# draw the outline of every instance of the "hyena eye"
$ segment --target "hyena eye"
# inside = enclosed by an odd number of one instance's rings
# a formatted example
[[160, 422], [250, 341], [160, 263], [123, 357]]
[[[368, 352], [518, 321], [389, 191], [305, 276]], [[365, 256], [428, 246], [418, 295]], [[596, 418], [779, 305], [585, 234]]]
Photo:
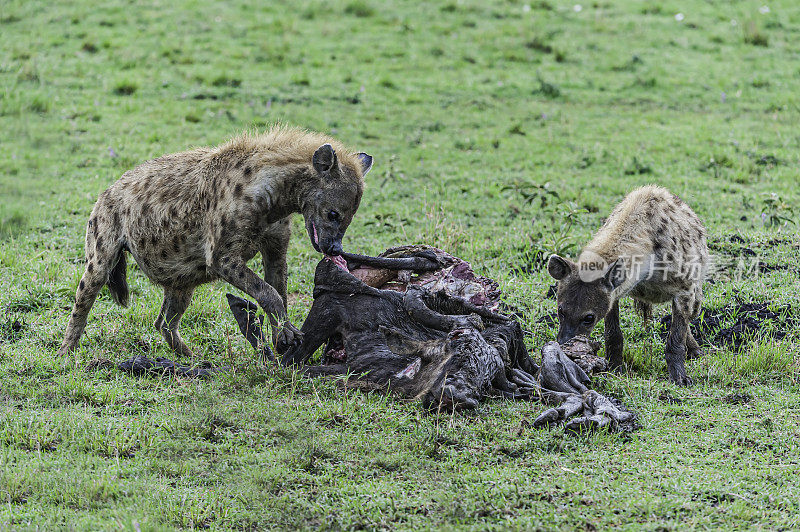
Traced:
[[340, 221], [341, 217], [341, 216], [337, 211], [333, 210], [330, 210], [328, 214], [328, 219], [331, 221], [336, 222]]
[[595, 319], [595, 315], [590, 313], [585, 316], [584, 316], [583, 320], [582, 320], [584, 324], [588, 325], [592, 325], [594, 323]]

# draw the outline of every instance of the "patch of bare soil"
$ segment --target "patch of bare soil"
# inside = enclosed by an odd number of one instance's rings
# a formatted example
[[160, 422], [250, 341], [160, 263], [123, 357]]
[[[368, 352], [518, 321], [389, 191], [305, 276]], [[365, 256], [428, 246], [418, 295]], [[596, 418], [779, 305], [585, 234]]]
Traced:
[[[781, 340], [792, 330], [800, 326], [800, 318], [791, 306], [787, 306], [773, 309], [766, 303], [747, 303], [737, 302], [718, 309], [704, 309], [699, 317], [691, 322], [691, 332], [701, 346], [730, 347], [737, 350], [754, 339], [771, 338]], [[671, 323], [671, 314], [660, 319], [660, 334], [665, 339]]]

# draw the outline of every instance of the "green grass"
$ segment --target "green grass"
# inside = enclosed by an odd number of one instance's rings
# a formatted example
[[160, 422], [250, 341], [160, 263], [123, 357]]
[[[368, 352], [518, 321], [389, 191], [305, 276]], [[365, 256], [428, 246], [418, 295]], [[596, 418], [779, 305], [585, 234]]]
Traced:
[[[696, 386], [679, 390], [668, 383], [658, 334], [641, 326], [628, 303], [623, 308], [628, 374], [598, 377], [597, 388], [620, 398], [641, 416], [642, 429], [629, 437], [601, 434], [577, 439], [529, 427], [542, 405], [488, 401], [473, 415], [425, 417], [416, 404], [337, 389], [333, 384], [259, 367], [225, 308], [223, 284], [201, 287], [183, 322], [184, 337], [202, 358], [236, 368], [209, 381], [130, 378], [107, 365], [137, 353], [170, 356], [153, 326], [162, 294], [131, 265], [132, 308], [119, 309], [104, 292], [93, 310], [81, 349], [68, 359], [55, 358], [80, 274], [85, 223], [97, 195], [131, 166], [161, 154], [224, 141], [235, 133], [281, 121], [327, 132], [376, 157], [361, 208], [346, 237], [345, 248], [371, 254], [401, 243], [429, 243], [470, 260], [477, 271], [498, 278], [510, 302], [522, 308], [533, 352], [555, 333], [537, 320], [555, 309], [538, 257], [554, 249], [573, 254], [627, 191], [643, 183], [661, 183], [690, 203], [707, 224], [714, 253], [736, 261], [748, 246], [770, 264], [788, 263], [792, 269], [739, 278], [726, 271], [705, 288], [710, 309], [740, 299], [800, 307], [797, 256], [800, 71], [796, 59], [800, 9], [795, 2], [739, 2], [614, 1], [582, 4], [542, 1], [376, 2], [171, 2], [143, 5], [115, 1], [55, 3], [8, 0], [0, 8], [0, 528], [81, 529], [453, 528], [574, 529], [795, 529], [800, 527], [800, 391], [798, 331], [780, 340], [755, 339], [742, 353], [720, 348], [688, 364]], [[309, 307], [317, 258], [297, 221], [290, 253], [291, 316], [299, 324]]]

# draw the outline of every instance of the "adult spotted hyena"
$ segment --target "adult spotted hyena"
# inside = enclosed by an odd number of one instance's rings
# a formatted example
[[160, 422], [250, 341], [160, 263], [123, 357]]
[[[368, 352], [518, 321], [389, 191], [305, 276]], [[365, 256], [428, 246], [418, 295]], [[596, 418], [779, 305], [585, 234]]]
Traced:
[[602, 317], [605, 321], [606, 354], [612, 367], [619, 367], [622, 363], [623, 339], [619, 323], [619, 298], [630, 294], [645, 316], [649, 316], [652, 304], [672, 301], [672, 323], [665, 351], [665, 356], [671, 380], [680, 385], [690, 385], [693, 381], [686, 375], [684, 362], [687, 350], [695, 356], [700, 349], [687, 324], [699, 314], [703, 297], [702, 284], [707, 272], [709, 261], [705, 230], [700, 220], [688, 205], [665, 189], [657, 186], [646, 186], [633, 191], [617, 206], [591, 241], [583, 250], [576, 263], [556, 255], [551, 256], [548, 263], [548, 272], [559, 281], [557, 293], [559, 326], [558, 339], [562, 343], [580, 334], [588, 335]]
[[[372, 156], [351, 151], [329, 136], [287, 127], [276, 127], [260, 135], [243, 135], [215, 148], [200, 148], [157, 158], [131, 169], [99, 196], [88, 222], [85, 246], [87, 262], [60, 352], [64, 355], [77, 346], [91, 308], [102, 285], [107, 284], [116, 303], [127, 306], [126, 251], [130, 253], [146, 276], [164, 288], [164, 301], [155, 325], [172, 349], [182, 355], [192, 354], [178, 333], [179, 321], [189, 305], [195, 286], [221, 278], [254, 298], [269, 315], [275, 332], [283, 321], [275, 338], [280, 350], [300, 340], [302, 334], [287, 319], [287, 248], [290, 236], [290, 214], [302, 213], [314, 249], [335, 257], [342, 252], [341, 240], [361, 201], [364, 175], [371, 169]], [[259, 277], [245, 265], [258, 251], [262, 255], [265, 279]]]

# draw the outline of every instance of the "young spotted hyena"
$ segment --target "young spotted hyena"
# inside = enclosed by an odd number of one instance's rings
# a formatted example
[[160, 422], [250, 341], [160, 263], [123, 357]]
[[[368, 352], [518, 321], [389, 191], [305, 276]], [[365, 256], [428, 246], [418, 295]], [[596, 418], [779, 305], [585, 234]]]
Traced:
[[[131, 169], [99, 196], [88, 222], [85, 247], [87, 262], [60, 352], [64, 355], [77, 346], [95, 298], [104, 284], [108, 284], [113, 300], [126, 307], [128, 299], [125, 252], [129, 251], [145, 275], [164, 288], [164, 301], [155, 325], [172, 349], [182, 355], [192, 354], [177, 330], [197, 285], [221, 278], [254, 298], [270, 317], [275, 334], [279, 320], [284, 322], [275, 338], [280, 350], [302, 339], [300, 331], [287, 321], [287, 248], [290, 236], [290, 214], [302, 213], [313, 248], [330, 256], [342, 253], [341, 240], [361, 201], [364, 175], [371, 169], [372, 156], [351, 151], [329, 136], [291, 128], [276, 127], [261, 135], [243, 135], [215, 148], [200, 148], [157, 158]], [[245, 264], [259, 252], [262, 256], [265, 279], [261, 279]]]
[[699, 315], [702, 301], [702, 284], [708, 268], [709, 258], [704, 227], [693, 210], [676, 196], [657, 186], [646, 186], [633, 191], [616, 207], [575, 263], [556, 255], [551, 256], [548, 263], [548, 273], [559, 281], [557, 293], [559, 326], [558, 341], [562, 343], [579, 334], [588, 335], [601, 318], [605, 318], [605, 336], [606, 354], [612, 367], [619, 367], [622, 363], [623, 338], [619, 324], [619, 299], [629, 294], [646, 317], [654, 304], [672, 301], [672, 322], [665, 350], [665, 356], [671, 380], [679, 385], [691, 385], [692, 381], [686, 374], [684, 362], [687, 349], [691, 355], [699, 354], [699, 347], [688, 327], [689, 321]]

